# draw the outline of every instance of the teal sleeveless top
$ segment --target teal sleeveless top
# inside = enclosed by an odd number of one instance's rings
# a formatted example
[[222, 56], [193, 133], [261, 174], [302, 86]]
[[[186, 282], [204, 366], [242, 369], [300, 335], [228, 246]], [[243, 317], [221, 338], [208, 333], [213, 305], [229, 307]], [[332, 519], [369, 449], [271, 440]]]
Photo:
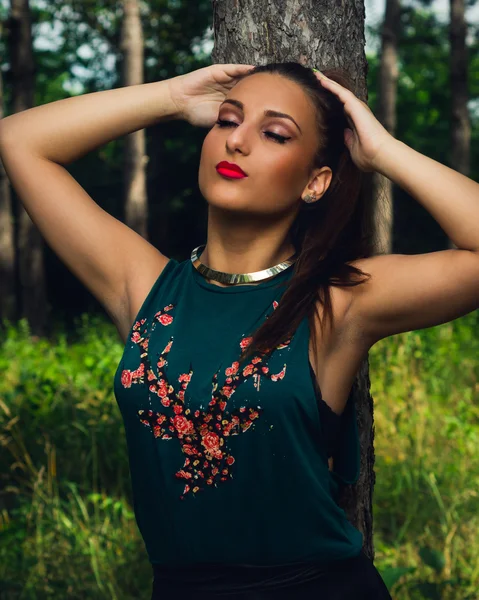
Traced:
[[170, 259], [145, 299], [130, 330], [114, 379], [114, 392], [124, 421], [129, 457], [135, 516], [152, 565], [178, 566], [209, 563], [259, 565], [290, 565], [306, 561], [324, 564], [359, 555], [364, 540], [361, 532], [352, 525], [336, 501], [340, 483], [355, 483], [359, 475], [359, 442], [354, 403], [349, 399], [336, 431], [333, 471], [328, 470], [327, 411], [309, 361], [309, 324], [306, 316], [290, 339], [279, 344], [268, 358], [254, 355], [239, 369], [238, 360], [243, 349], [250, 343], [252, 334], [279, 305], [294, 264], [273, 278], [256, 284], [221, 287], [208, 282], [195, 268], [190, 259], [180, 262]]

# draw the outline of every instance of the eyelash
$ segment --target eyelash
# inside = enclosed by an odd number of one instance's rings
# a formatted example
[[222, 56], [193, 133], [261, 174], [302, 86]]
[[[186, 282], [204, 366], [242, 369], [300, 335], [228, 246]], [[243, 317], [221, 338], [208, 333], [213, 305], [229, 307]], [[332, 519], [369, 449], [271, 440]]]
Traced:
[[[266, 131], [265, 135], [269, 136], [275, 140], [273, 141], [279, 142], [277, 143], [283, 144], [288, 140], [292, 138], [288, 137], [285, 137], [275, 133]], [[219, 127], [229, 127], [233, 125], [236, 125], [236, 123], [230, 121], [219, 119], [215, 122], [217, 123]]]

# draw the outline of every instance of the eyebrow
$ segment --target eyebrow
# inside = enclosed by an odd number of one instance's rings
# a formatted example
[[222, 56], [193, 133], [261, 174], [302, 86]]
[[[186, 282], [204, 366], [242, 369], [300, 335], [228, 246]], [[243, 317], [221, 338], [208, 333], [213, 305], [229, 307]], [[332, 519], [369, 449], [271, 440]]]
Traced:
[[[288, 114], [269, 109], [264, 111], [264, 115], [267, 116], [277, 117], [284, 118], [291, 120], [297, 127], [302, 134], [301, 129], [295, 120]], [[234, 99], [227, 99], [221, 104], [220, 109], [223, 104], [228, 103], [234, 105], [244, 111], [244, 106], [242, 102], [238, 100]]]

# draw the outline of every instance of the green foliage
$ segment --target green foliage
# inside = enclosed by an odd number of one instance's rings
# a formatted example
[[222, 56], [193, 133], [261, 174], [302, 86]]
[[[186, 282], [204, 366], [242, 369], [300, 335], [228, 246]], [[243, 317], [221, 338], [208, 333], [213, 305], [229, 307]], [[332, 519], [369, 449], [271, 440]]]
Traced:
[[[147, 597], [151, 590], [151, 569], [133, 517], [124, 431], [113, 393], [113, 377], [124, 347], [111, 323], [83, 314], [74, 333], [68, 337], [60, 330], [48, 340], [32, 337], [25, 320], [15, 327], [7, 323], [0, 353], [0, 371], [5, 374], [0, 381], [0, 490], [0, 589], [8, 592], [8, 599], [68, 598], [119, 599]], [[374, 493], [374, 525], [376, 564], [396, 600], [466, 600], [479, 588], [479, 571], [477, 567], [479, 522], [477, 514], [479, 479], [477, 448], [479, 444], [479, 337], [479, 310], [449, 324], [382, 339], [370, 352], [371, 391], [375, 405], [376, 483]]]
[[375, 404], [376, 449], [375, 522], [375, 542], [381, 573], [395, 592], [394, 599], [472, 599], [479, 588], [479, 571], [477, 567], [479, 520], [477, 515], [479, 475], [477, 452], [479, 440], [479, 337], [479, 310], [441, 326], [394, 336], [375, 344], [370, 353], [371, 389]]
[[[398, 73], [396, 110], [397, 114], [396, 137], [416, 150], [445, 164], [450, 164], [450, 138], [451, 108], [449, 24], [441, 22], [431, 11], [420, 10], [404, 5], [401, 10], [401, 23], [398, 44]], [[479, 111], [472, 108], [479, 98], [479, 35], [468, 45], [469, 85], [469, 97], [471, 104], [472, 138], [471, 143], [471, 177], [475, 180], [479, 180], [479, 162], [473, 158], [479, 157]], [[372, 110], [376, 110], [379, 91], [378, 79], [379, 75], [380, 55], [368, 56], [369, 69], [368, 74], [369, 99]], [[379, 33], [370, 28], [370, 35], [377, 38]]]

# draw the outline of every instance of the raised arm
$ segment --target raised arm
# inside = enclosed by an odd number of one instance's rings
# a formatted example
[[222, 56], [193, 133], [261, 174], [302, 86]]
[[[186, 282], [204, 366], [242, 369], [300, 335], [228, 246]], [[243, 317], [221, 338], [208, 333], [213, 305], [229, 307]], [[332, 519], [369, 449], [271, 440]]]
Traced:
[[90, 151], [114, 139], [162, 121], [177, 118], [177, 109], [170, 96], [168, 81], [163, 81], [86, 94], [38, 106], [4, 118], [0, 123], [0, 155], [10, 181], [27, 212], [48, 244], [72, 272], [92, 293], [102, 305], [120, 330], [128, 331], [129, 306], [128, 285], [133, 289], [149, 289], [167, 261], [166, 257], [137, 233], [101, 208], [85, 191], [63, 166], [81, 157]]
[[322, 85], [340, 98], [351, 127], [345, 131], [345, 142], [356, 165], [364, 171], [378, 171], [404, 189], [430, 213], [458, 248], [411, 256], [398, 254], [369, 257], [351, 263], [371, 274], [369, 282], [351, 289], [352, 297], [347, 317], [350, 333], [355, 334], [370, 345], [381, 339], [394, 334], [438, 325], [458, 318], [479, 308], [479, 184], [448, 167], [418, 152], [391, 136], [375, 118], [368, 106], [348, 90], [320, 75]]
[[27, 212], [49, 245], [65, 264], [102, 304], [115, 323], [124, 341], [140, 306], [169, 259], [134, 231], [99, 207], [63, 166], [81, 157], [90, 151], [114, 139], [165, 120], [181, 119], [199, 127], [211, 127], [217, 118], [219, 106], [228, 92], [253, 65], [217, 64], [163, 81], [92, 93], [53, 102], [6, 117], [0, 123], [0, 155], [9, 178]]

